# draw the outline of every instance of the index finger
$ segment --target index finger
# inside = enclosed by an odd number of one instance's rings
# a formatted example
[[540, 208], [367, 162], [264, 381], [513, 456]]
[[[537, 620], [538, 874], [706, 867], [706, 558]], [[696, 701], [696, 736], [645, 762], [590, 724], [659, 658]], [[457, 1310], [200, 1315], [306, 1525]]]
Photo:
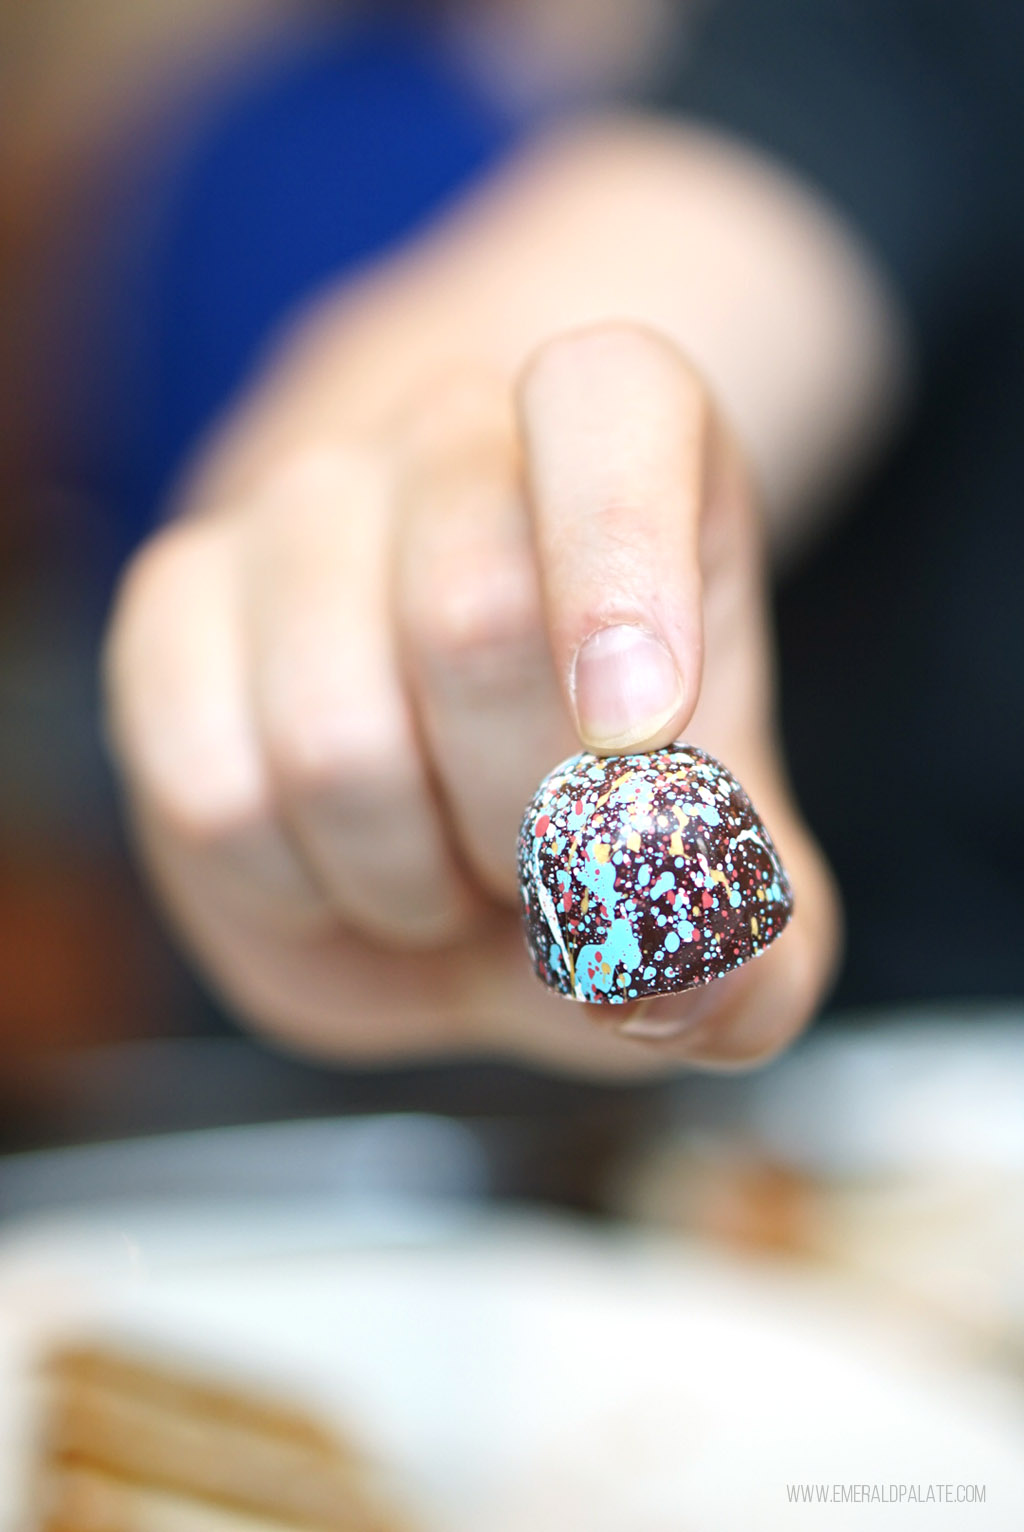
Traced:
[[657, 748], [678, 736], [694, 711], [700, 687], [703, 642], [699, 533], [704, 490], [708, 405], [702, 382], [669, 340], [639, 326], [610, 324], [565, 335], [547, 343], [530, 361], [520, 384], [520, 407], [548, 626], [554, 661], [583, 744], [599, 754]]

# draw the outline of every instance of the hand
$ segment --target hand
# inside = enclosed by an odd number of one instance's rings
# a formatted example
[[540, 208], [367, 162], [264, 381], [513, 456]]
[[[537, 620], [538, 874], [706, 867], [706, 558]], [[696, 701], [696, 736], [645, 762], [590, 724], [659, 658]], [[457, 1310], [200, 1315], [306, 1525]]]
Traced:
[[[446, 353], [416, 367], [417, 383], [346, 429], [340, 375], [352, 390], [385, 343], [346, 313], [279, 364], [195, 477], [183, 510], [138, 556], [121, 590], [107, 650], [110, 728], [143, 854], [176, 924], [226, 1001], [252, 1022], [293, 1046], [356, 1061], [488, 1050], [587, 1072], [641, 1073], [683, 1061], [728, 1065], [761, 1059], [787, 1043], [813, 1014], [836, 956], [838, 914], [829, 875], [790, 797], [775, 742], [764, 539], [740, 455], [697, 372], [667, 336], [643, 324], [609, 322], [555, 334], [515, 370], [487, 364], [452, 373]], [[766, 955], [702, 991], [633, 1007], [587, 1007], [547, 994], [531, 974], [520, 931], [513, 855], [519, 817], [542, 774], [581, 745], [604, 752], [656, 746], [682, 736], [719, 756], [747, 787], [792, 877], [796, 914]]]

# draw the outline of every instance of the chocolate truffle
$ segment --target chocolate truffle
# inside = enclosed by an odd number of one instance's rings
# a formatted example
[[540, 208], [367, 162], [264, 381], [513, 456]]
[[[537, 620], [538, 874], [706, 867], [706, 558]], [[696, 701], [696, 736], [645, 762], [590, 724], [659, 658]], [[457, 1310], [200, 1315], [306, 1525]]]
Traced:
[[527, 941], [537, 975], [553, 990], [581, 1001], [610, 1004], [687, 990], [712, 981], [763, 952], [783, 930], [793, 910], [789, 882], [771, 840], [742, 787], [717, 760], [693, 745], [673, 745], [653, 752], [601, 758], [584, 752], [561, 764], [543, 780], [525, 814], [519, 835], [518, 866]]

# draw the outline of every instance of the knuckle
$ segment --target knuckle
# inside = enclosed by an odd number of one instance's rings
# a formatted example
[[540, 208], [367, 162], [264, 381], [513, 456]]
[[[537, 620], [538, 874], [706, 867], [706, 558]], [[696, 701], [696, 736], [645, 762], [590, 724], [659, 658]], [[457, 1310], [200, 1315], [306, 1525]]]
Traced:
[[429, 598], [420, 605], [413, 642], [420, 662], [429, 669], [472, 679], [482, 665], [489, 671], [498, 660], [510, 664], [532, 662], [542, 645], [540, 600], [534, 571], [523, 560], [523, 568], [509, 565], [476, 567], [456, 564], [432, 586]]
[[173, 606], [189, 561], [187, 544], [176, 527], [153, 536], [133, 557], [122, 574], [115, 596], [104, 652], [105, 666], [108, 673], [116, 673], [118, 664]]
[[135, 749], [121, 752], [121, 765], [130, 796], [149, 818], [157, 822], [169, 837], [195, 851], [219, 850], [273, 819], [273, 806], [267, 780], [258, 756], [217, 718], [200, 707], [184, 708], [169, 722], [149, 730]]
[[605, 583], [620, 594], [630, 582], [630, 574], [658, 555], [661, 545], [660, 528], [639, 496], [632, 496], [613, 485], [610, 492], [596, 504], [575, 507], [575, 524], [585, 528], [585, 535], [599, 547], [607, 574]]
[[222, 853], [268, 822], [273, 810], [264, 785], [244, 779], [241, 773], [231, 777], [223, 768], [223, 760], [214, 749], [205, 749], [200, 740], [177, 770], [141, 772], [137, 787], [138, 796], [146, 811], [176, 843], [198, 853]]
[[190, 598], [203, 552], [202, 540], [192, 528], [173, 527], [156, 535], [135, 555], [120, 580], [101, 654], [104, 722], [111, 744], [130, 755], [138, 749], [147, 724], [166, 689], [167, 679], [178, 671], [183, 613], [189, 612]]
[[289, 801], [319, 798], [329, 793], [338, 806], [359, 813], [388, 800], [408, 767], [412, 746], [400, 722], [372, 709], [365, 701], [351, 702], [337, 701], [328, 707], [296, 697], [280, 706], [267, 728], [266, 745], [271, 772], [278, 789]]
[[177, 523], [156, 535], [135, 557], [122, 579], [103, 652], [103, 722], [108, 745], [135, 801], [172, 838], [198, 849], [217, 847], [268, 816], [269, 803], [260, 763], [239, 726], [239, 698], [221, 664], [220, 648], [211, 660], [208, 619], [219, 610], [224, 591], [216, 559], [224, 550], [222, 528], [205, 521]]

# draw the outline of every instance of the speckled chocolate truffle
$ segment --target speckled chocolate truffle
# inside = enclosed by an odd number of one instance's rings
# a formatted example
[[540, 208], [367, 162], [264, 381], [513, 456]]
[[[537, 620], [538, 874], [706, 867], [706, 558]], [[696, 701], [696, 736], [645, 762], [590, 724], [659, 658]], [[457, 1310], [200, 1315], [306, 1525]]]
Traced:
[[518, 864], [527, 941], [536, 972], [549, 987], [576, 1000], [607, 1004], [683, 991], [708, 983], [762, 953], [785, 927], [793, 911], [790, 885], [772, 842], [742, 787], [717, 760], [695, 746], [673, 745], [655, 752], [602, 758], [583, 752], [560, 765], [544, 779], [524, 815], [519, 837]]

